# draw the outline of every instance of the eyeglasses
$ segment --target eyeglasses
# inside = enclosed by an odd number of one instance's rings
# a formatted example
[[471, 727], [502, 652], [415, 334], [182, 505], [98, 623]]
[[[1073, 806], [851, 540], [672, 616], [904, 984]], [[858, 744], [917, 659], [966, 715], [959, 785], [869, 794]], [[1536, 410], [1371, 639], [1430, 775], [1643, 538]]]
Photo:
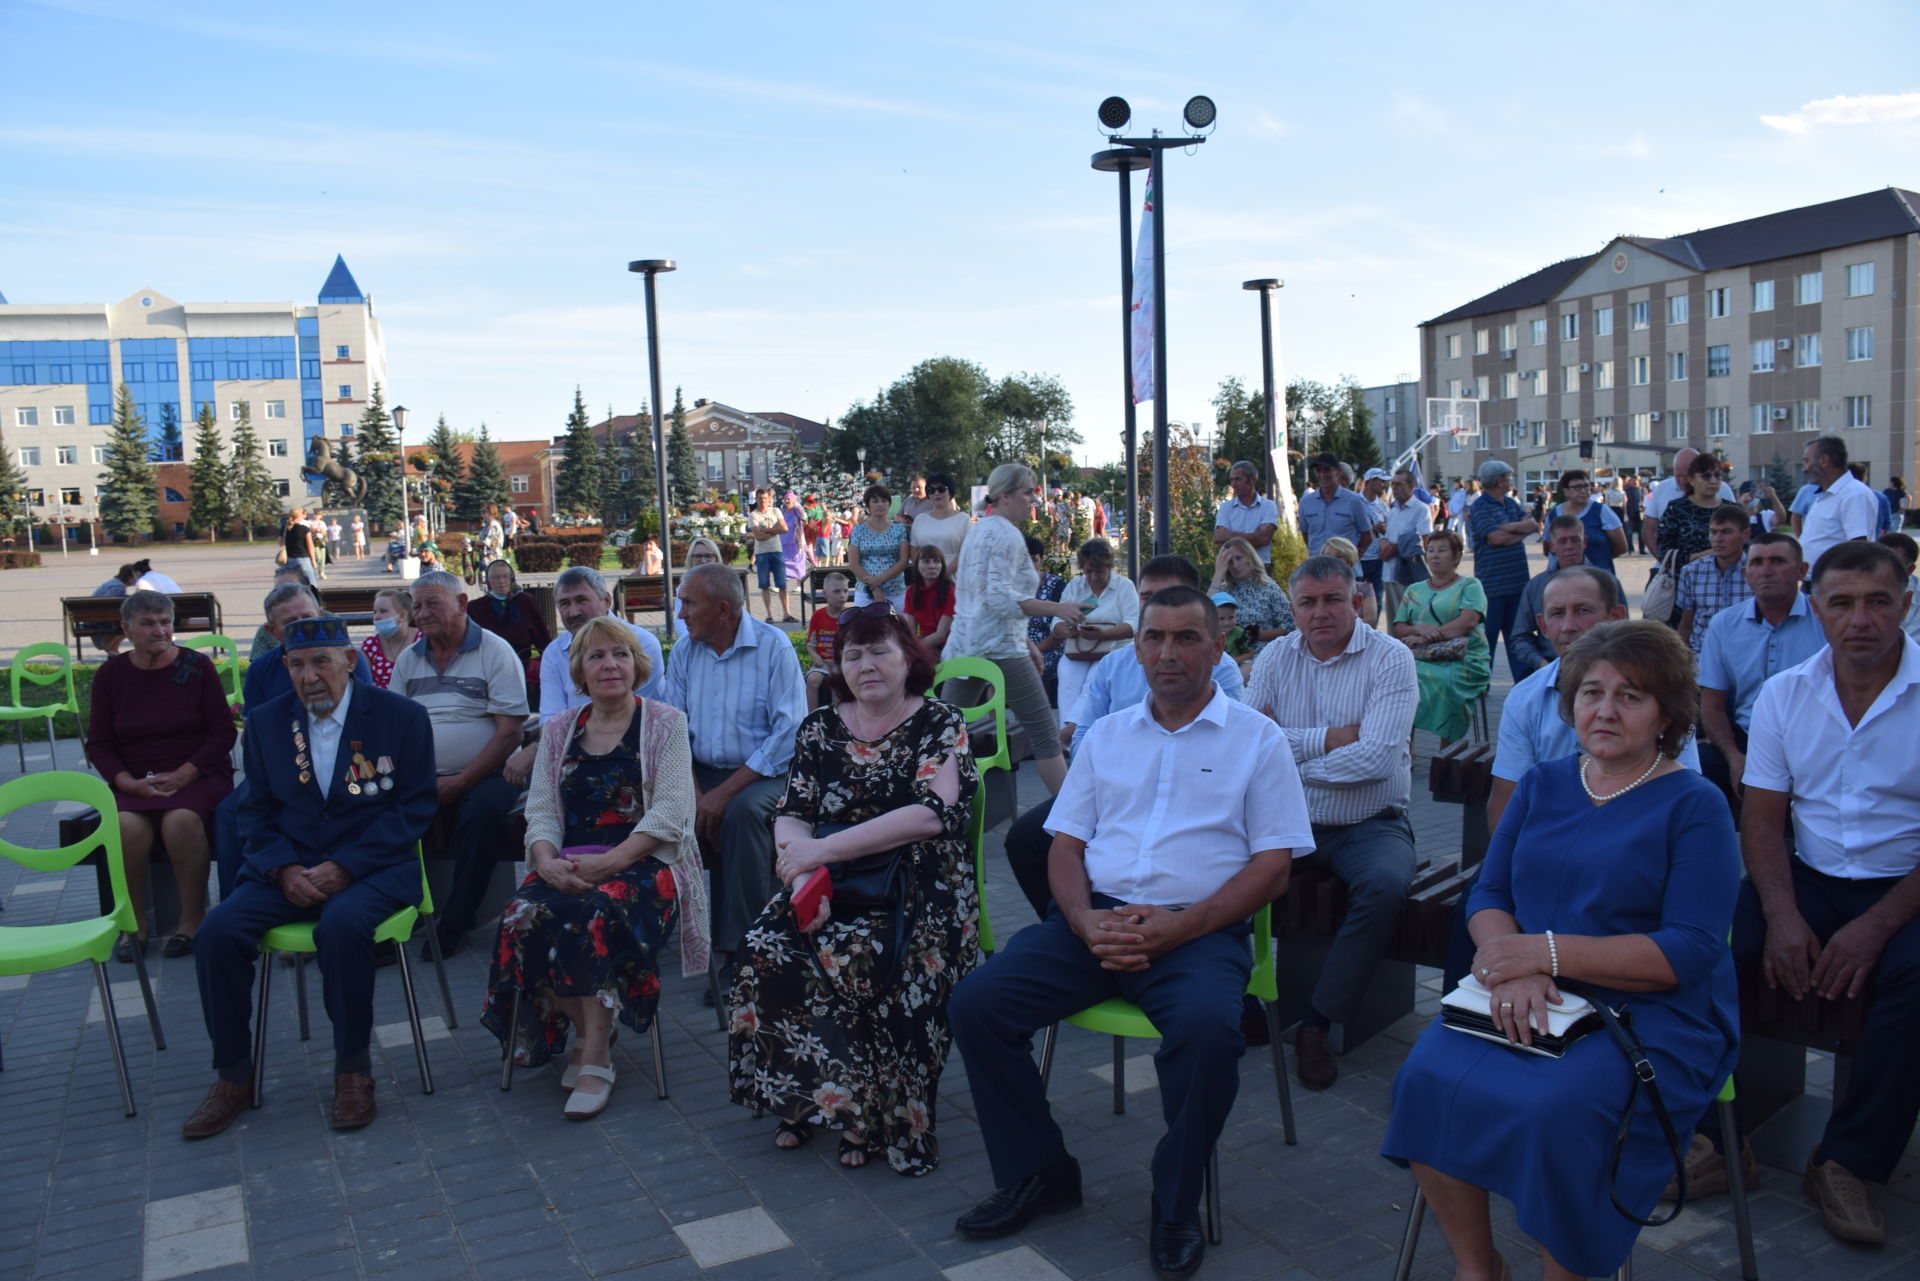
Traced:
[[844, 628], [861, 618], [881, 619], [897, 615], [898, 612], [891, 600], [881, 599], [862, 606], [851, 607], [840, 614], [837, 620], [837, 626]]
[[930, 485], [926, 487], [926, 491], [929, 495], [938, 494], [947, 494], [952, 492], [948, 486], [940, 485]]

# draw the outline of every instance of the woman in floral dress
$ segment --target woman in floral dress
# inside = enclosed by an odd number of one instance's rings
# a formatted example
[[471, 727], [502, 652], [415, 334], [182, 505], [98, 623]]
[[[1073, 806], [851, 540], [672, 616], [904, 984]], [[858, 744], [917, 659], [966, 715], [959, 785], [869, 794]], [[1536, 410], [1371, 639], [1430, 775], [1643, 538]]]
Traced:
[[706, 895], [692, 826], [696, 799], [685, 718], [676, 708], [634, 695], [651, 673], [625, 625], [607, 616], [589, 621], [575, 636], [569, 656], [570, 678], [592, 701], [548, 718], [537, 751], [526, 810], [527, 851], [532, 871], [502, 916], [482, 1022], [505, 1042], [512, 1031], [516, 1065], [538, 1066], [566, 1049], [570, 1026], [581, 1032], [559, 1080], [571, 1092], [564, 1111], [568, 1119], [584, 1119], [604, 1110], [615, 1078], [610, 1052], [615, 1017], [638, 1034], [650, 1029], [660, 988], [656, 955], [678, 916], [685, 974], [705, 974], [708, 964]]
[[[918, 1176], [938, 1165], [934, 1104], [950, 1041], [945, 1007], [952, 987], [979, 962], [977, 898], [967, 832], [977, 776], [963, 720], [955, 707], [923, 697], [933, 682], [934, 664], [906, 622], [885, 599], [841, 615], [834, 702], [809, 715], [798, 732], [787, 790], [775, 814], [776, 870], [785, 884], [749, 932], [731, 996], [729, 1075], [733, 1102], [779, 1118], [775, 1146], [797, 1149], [821, 1126], [841, 1129], [840, 1162], [849, 1167], [863, 1166], [877, 1143], [896, 1172]], [[829, 900], [804, 930], [794, 919], [791, 890], [816, 868], [897, 848], [910, 865], [904, 912], [850, 910]]]

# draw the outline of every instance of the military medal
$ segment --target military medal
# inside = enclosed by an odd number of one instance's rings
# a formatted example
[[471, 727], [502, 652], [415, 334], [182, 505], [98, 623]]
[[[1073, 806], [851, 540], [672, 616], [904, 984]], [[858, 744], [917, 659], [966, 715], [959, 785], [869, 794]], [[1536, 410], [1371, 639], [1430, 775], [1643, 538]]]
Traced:
[[395, 767], [391, 756], [383, 755], [377, 758], [375, 768], [380, 776], [377, 781], [378, 787], [384, 791], [391, 791], [394, 785], [392, 774]]
[[305, 737], [297, 718], [292, 721], [292, 735], [295, 748], [295, 756], [294, 763], [298, 771], [298, 782], [303, 785], [312, 782], [312, 776]]

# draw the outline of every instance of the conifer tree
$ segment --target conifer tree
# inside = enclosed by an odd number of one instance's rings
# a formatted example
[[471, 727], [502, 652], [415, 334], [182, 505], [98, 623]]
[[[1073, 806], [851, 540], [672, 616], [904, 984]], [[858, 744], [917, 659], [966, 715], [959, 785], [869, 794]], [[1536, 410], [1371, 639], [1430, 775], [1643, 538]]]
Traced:
[[116, 390], [114, 411], [105, 452], [105, 471], [100, 473], [99, 504], [102, 525], [109, 537], [129, 540], [152, 535], [157, 507], [157, 474], [150, 460], [146, 425], [127, 386], [123, 383]]
[[225, 470], [227, 496], [232, 520], [242, 524], [247, 539], [252, 540], [256, 528], [273, 526], [283, 511], [273, 478], [262, 457], [259, 439], [255, 433], [250, 416], [250, 402], [243, 401], [239, 403], [239, 417], [233, 428], [231, 455]]
[[448, 424], [445, 415], [441, 413], [427, 443], [428, 452], [433, 460], [432, 480], [438, 499], [447, 509], [450, 514], [459, 515], [458, 505], [461, 488], [466, 476], [466, 465], [461, 453], [457, 437]]
[[195, 421], [196, 429], [193, 442], [194, 456], [190, 468], [190, 486], [188, 525], [192, 533], [207, 532], [212, 540], [232, 519], [232, 507], [227, 488], [227, 469], [222, 460], [222, 440], [211, 403], [203, 401]]
[[456, 498], [456, 511], [467, 520], [477, 520], [484, 505], [491, 503], [502, 512], [511, 503], [511, 494], [504, 464], [484, 422], [480, 426], [470, 465], [464, 477], [464, 488]]
[[685, 409], [681, 387], [676, 387], [674, 404], [670, 418], [670, 432], [668, 440], [668, 468], [672, 505], [678, 511], [685, 511], [689, 505], [700, 500], [704, 493], [685, 419]]
[[149, 461], [156, 463], [183, 460], [182, 428], [178, 418], [178, 409], [171, 401], [161, 405], [161, 420], [157, 435], [149, 447]]
[[19, 537], [30, 527], [31, 513], [27, 500], [30, 481], [25, 472], [16, 464], [13, 451], [5, 446], [4, 435], [0, 435], [0, 536]]
[[377, 382], [372, 389], [367, 409], [363, 412], [356, 429], [359, 457], [358, 471], [367, 482], [365, 504], [370, 522], [375, 530], [390, 530], [398, 527], [403, 510], [399, 445], [384, 403], [383, 389]]
[[599, 507], [601, 494], [601, 472], [599, 456], [580, 389], [576, 387], [574, 406], [566, 421], [564, 453], [555, 482], [555, 498], [557, 509], [566, 513], [592, 512]]
[[[658, 503], [658, 474], [654, 446], [654, 421], [649, 409], [643, 402], [638, 425], [628, 439], [630, 475], [628, 486], [631, 510], [637, 519], [649, 512], [656, 512]], [[657, 513], [653, 523], [657, 526]]]

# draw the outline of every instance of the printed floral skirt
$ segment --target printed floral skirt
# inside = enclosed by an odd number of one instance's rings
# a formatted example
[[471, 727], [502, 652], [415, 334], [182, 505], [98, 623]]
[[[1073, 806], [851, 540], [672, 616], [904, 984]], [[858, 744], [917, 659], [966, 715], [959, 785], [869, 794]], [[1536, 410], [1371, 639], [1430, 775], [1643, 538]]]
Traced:
[[571, 1024], [552, 999], [593, 996], [634, 1033], [647, 1033], [654, 1017], [660, 988], [656, 953], [672, 931], [678, 905], [673, 871], [658, 860], [649, 857], [584, 894], [564, 894], [531, 872], [502, 916], [481, 1022], [504, 1041], [515, 990], [527, 994], [521, 1003], [515, 1064], [537, 1067], [566, 1050]]

